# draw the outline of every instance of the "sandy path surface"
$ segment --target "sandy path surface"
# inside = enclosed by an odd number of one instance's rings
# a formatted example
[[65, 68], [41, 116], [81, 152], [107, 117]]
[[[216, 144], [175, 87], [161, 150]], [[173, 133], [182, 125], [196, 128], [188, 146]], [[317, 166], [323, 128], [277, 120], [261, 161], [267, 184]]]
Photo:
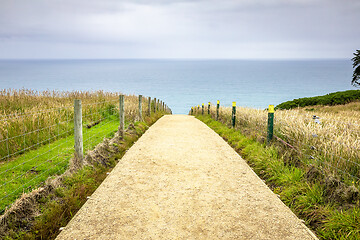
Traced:
[[316, 239], [301, 222], [256, 175], [234, 150], [220, 137], [203, 123], [191, 116], [174, 115], [163, 117], [147, 131], [125, 155], [105, 180], [56, 239], [302, 239]]

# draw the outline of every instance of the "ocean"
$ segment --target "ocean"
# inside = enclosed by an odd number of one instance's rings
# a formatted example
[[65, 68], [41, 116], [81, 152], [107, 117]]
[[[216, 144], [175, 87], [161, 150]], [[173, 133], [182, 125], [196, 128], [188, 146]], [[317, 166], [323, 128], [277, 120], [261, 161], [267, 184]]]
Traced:
[[164, 101], [172, 110], [174, 114], [187, 114], [191, 107], [203, 103], [220, 101], [221, 105], [230, 106], [232, 102], [236, 101], [238, 106], [265, 108], [270, 104], [276, 104], [296, 98], [322, 95], [331, 92], [356, 89], [350, 85], [352, 74], [352, 60], [233, 60], [123, 60], [0, 60], [0, 89], [16, 88], [14, 89], [24, 88], [36, 90], [102, 90], [155, 97]]

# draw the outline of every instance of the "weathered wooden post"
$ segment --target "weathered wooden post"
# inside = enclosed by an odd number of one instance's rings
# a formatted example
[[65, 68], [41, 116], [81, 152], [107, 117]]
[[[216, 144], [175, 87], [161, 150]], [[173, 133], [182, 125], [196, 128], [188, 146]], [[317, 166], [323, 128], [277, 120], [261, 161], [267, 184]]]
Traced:
[[200, 106], [198, 104], [197, 113], [198, 115], [200, 112]]
[[268, 112], [268, 122], [267, 139], [267, 143], [268, 145], [271, 141], [273, 137], [273, 128], [274, 124], [273, 126], [274, 118], [274, 105], [269, 105]]
[[217, 104], [216, 113], [216, 121], [218, 121], [219, 117], [219, 110], [220, 102], [221, 101], [217, 100]]
[[236, 102], [233, 102], [232, 105], [232, 127], [234, 128], [235, 127], [236, 117]]
[[155, 97], [153, 101], [154, 107], [154, 113], [156, 113], [156, 105], [157, 99]]
[[139, 113], [138, 118], [139, 116], [139, 121], [142, 121], [142, 95], [139, 95], [139, 108], [138, 106], [139, 110]]
[[204, 115], [204, 103], [202, 103], [202, 115]]
[[82, 123], [82, 109], [81, 100], [75, 98], [74, 103], [74, 137], [75, 145], [74, 143], [75, 149], [75, 156], [72, 165], [73, 168], [78, 168], [82, 166], [83, 164], [83, 144]]
[[210, 115], [210, 107], [211, 103], [209, 101], [208, 103], [208, 115]]
[[119, 131], [120, 134], [123, 138], [124, 133], [125, 121], [124, 102], [124, 95], [120, 95], [119, 98], [119, 118], [120, 122]]
[[191, 107], [191, 115], [193, 115], [193, 107]]
[[148, 97], [148, 112], [147, 110], [148, 116], [151, 116], [151, 97]]

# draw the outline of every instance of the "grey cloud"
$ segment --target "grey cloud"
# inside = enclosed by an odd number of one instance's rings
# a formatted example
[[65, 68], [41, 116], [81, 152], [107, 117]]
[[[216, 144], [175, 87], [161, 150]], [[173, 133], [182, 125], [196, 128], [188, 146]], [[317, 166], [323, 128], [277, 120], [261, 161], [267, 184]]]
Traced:
[[360, 4], [357, 0], [338, 1], [334, 0], [198, 0], [158, 0], [154, 1], [136, 0], [119, 1], [115, 0], [32, 0], [2, 0], [0, 8], [0, 58], [12, 56], [10, 49], [18, 56], [16, 45], [22, 48], [25, 55], [29, 46], [43, 51], [41, 46], [47, 46], [47, 52], [53, 45], [52, 56], [58, 51], [60, 55], [67, 51], [80, 53], [88, 47], [95, 56], [113, 54], [113, 57], [225, 57], [233, 58], [270, 57], [344, 57], [355, 48], [360, 41], [360, 32], [356, 31], [359, 20]]

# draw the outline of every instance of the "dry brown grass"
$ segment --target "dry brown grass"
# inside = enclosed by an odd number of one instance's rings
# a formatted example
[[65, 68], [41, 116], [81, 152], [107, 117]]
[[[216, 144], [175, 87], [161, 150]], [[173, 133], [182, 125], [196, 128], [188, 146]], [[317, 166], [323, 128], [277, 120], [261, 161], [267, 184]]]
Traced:
[[[117, 115], [118, 109], [118, 96], [122, 93], [112, 93], [101, 91], [71, 91], [44, 91], [40, 92], [26, 89], [17, 90], [13, 89], [0, 90], [0, 162], [15, 156], [29, 149], [33, 149], [39, 146], [70, 134], [73, 127], [73, 109], [74, 99], [82, 99], [83, 121], [85, 125], [100, 121], [110, 115]], [[138, 119], [138, 96], [132, 95], [125, 95], [125, 116], [128, 121], [133, 121]], [[142, 103], [143, 115], [148, 111], [148, 102], [146, 97]]]
[[[329, 174], [337, 175], [359, 181], [360, 174], [360, 102], [355, 102], [339, 106], [309, 107], [290, 110], [279, 110], [275, 112], [274, 134], [297, 148], [302, 154], [302, 158], [308, 158], [309, 163], [318, 165]], [[259, 109], [237, 107], [236, 118], [236, 127], [244, 133], [265, 141], [267, 132], [267, 111]], [[220, 121], [230, 126], [232, 107], [220, 107]], [[216, 106], [212, 105], [211, 110], [211, 114], [215, 119], [216, 110]], [[320, 124], [315, 122], [313, 118], [314, 114], [319, 117]], [[199, 112], [201, 115], [201, 106]], [[207, 114], [207, 107], [205, 112]]]

